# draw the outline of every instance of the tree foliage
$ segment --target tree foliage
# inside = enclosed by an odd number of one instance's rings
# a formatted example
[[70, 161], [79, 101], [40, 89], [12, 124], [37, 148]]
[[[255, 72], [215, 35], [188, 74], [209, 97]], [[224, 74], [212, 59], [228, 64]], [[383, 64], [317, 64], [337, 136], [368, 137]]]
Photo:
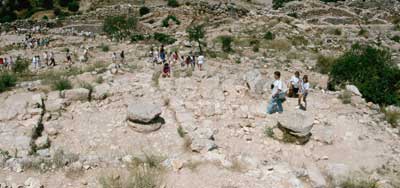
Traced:
[[194, 26], [187, 28], [186, 33], [187, 31], [188, 35], [190, 41], [194, 41], [198, 43], [198, 46], [201, 54], [203, 52], [202, 49], [202, 45], [204, 45], [203, 39], [205, 38], [206, 34], [205, 30], [203, 25], [194, 25]]
[[333, 66], [330, 74], [329, 87], [331, 89], [349, 83], [356, 85], [367, 101], [371, 101], [380, 104], [400, 104], [400, 97], [399, 93], [400, 89], [400, 69], [392, 62], [390, 50], [382, 49], [366, 45], [354, 44], [352, 48], [336, 60]]
[[104, 20], [103, 27], [103, 31], [109, 36], [118, 40], [121, 40], [131, 36], [131, 35], [136, 29], [137, 23], [137, 19], [134, 17], [115, 16], [113, 17], [108, 17]]

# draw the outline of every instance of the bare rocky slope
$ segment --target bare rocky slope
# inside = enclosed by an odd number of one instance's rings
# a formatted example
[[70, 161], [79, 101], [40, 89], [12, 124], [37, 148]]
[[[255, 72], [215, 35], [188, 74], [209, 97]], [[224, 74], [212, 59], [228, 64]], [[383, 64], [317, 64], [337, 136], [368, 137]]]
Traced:
[[[400, 33], [394, 22], [400, 7], [396, 0], [387, 4], [377, 1], [326, 3], [310, 0], [288, 3], [283, 9], [271, 10], [271, 1], [255, 1], [193, 1], [176, 8], [167, 7], [165, 1], [145, 2], [152, 12], [139, 19], [140, 30], [144, 33], [162, 32], [174, 36], [177, 40], [174, 44], [166, 46], [167, 51], [178, 50], [183, 56], [195, 50], [196, 43], [189, 43], [185, 29], [194, 23], [204, 23], [206, 27], [207, 56], [204, 71], [173, 65], [171, 78], [160, 78], [161, 65], [149, 64], [148, 52], [151, 46], [160, 47], [154, 41], [128, 42], [115, 42], [101, 34], [103, 19], [112, 15], [136, 14], [141, 4], [137, 2], [115, 2], [81, 1], [87, 11], [59, 22], [51, 19], [43, 32], [33, 35], [40, 38], [49, 37], [51, 42], [48, 48], [21, 49], [8, 47], [23, 40], [24, 35], [12, 30], [0, 35], [2, 54], [29, 58], [49, 50], [54, 52], [58, 65], [54, 68], [46, 68], [31, 71], [40, 76], [50, 72], [69, 72], [63, 63], [66, 47], [72, 51], [75, 62], [68, 76], [75, 88], [62, 91], [53, 91], [41, 77], [18, 83], [17, 87], [0, 94], [0, 187], [56, 188], [61, 187], [153, 187], [145, 184], [126, 183], [142, 180], [155, 183], [156, 187], [191, 188], [304, 188], [343, 187], [343, 183], [352, 179], [359, 179], [374, 183], [378, 188], [395, 188], [400, 186], [400, 130], [391, 126], [386, 120], [378, 105], [367, 102], [353, 90], [350, 104], [343, 104], [338, 97], [342, 91], [327, 91], [328, 76], [317, 72], [315, 66], [319, 55], [338, 56], [355, 43], [379, 43], [392, 51], [395, 62], [399, 63], [400, 44], [390, 39]], [[282, 72], [283, 80], [288, 80], [296, 70], [309, 75], [313, 89], [308, 97], [309, 103], [307, 111], [296, 109], [297, 99], [288, 98], [284, 105], [284, 114], [267, 115], [266, 110], [273, 74], [277, 70]], [[222, 35], [234, 36], [233, 53], [223, 53], [218, 39]], [[125, 50], [127, 63], [118, 69], [111, 62], [111, 53]], [[181, 20], [179, 25], [173, 23], [167, 28], [161, 26], [162, 21], [169, 13]], [[41, 23], [18, 21], [11, 24], [20, 28], [20, 32]], [[90, 59], [85, 63], [77, 63], [84, 47], [89, 49]], [[276, 35], [274, 40], [262, 39], [267, 30]], [[256, 51], [250, 40], [260, 40]], [[87, 32], [94, 32], [95, 38], [85, 37]], [[108, 46], [110, 51], [104, 52], [100, 46]], [[83, 82], [92, 84], [90, 88], [81, 86]], [[368, 30], [360, 36], [360, 29]]]

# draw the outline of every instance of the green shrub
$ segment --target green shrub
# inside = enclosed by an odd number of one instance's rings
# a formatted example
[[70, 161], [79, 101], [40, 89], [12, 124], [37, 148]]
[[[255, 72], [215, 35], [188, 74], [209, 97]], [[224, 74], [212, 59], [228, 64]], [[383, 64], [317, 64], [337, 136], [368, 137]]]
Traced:
[[136, 31], [136, 27], [138, 22], [136, 18], [134, 17], [133, 17], [113, 16], [115, 17], [108, 17], [104, 20], [103, 25], [103, 31], [109, 36], [114, 38], [118, 40], [124, 39], [131, 36], [132, 32]]
[[65, 90], [72, 89], [72, 85], [70, 81], [69, 80], [65, 78], [61, 78], [61, 79], [54, 80], [52, 84], [52, 89], [55, 90], [61, 91]]
[[400, 76], [400, 71], [392, 61], [390, 51], [386, 49], [381, 49], [366, 45], [354, 44], [352, 48], [337, 59], [336, 59], [329, 76], [329, 81], [328, 85], [329, 89], [333, 89], [338, 86], [342, 86], [348, 83], [354, 84], [360, 91], [366, 100], [379, 104], [400, 104], [400, 97], [397, 92], [400, 90], [400, 84], [399, 80]]
[[179, 126], [177, 129], [177, 131], [178, 135], [182, 138], [185, 137], [186, 133], [182, 126]]
[[53, 0], [39, 0], [40, 2], [40, 7], [41, 7], [45, 9], [49, 10], [53, 8]]
[[352, 93], [351, 91], [345, 90], [339, 95], [338, 99], [339, 98], [342, 102], [344, 104], [349, 104], [351, 103]]
[[394, 128], [399, 126], [400, 114], [399, 112], [395, 111], [390, 111], [384, 110], [383, 113], [384, 111], [386, 121], [394, 127]]
[[368, 33], [368, 31], [366, 30], [367, 29], [361, 28], [358, 33], [359, 36], [362, 36], [367, 37]]
[[88, 100], [91, 101], [92, 99], [92, 95], [94, 88], [95, 87], [91, 84], [87, 82], [81, 82], [80, 85], [81, 88], [85, 88], [85, 89], [89, 90]]
[[98, 47], [104, 52], [108, 52], [110, 50], [108, 45], [107, 45], [103, 43]]
[[72, 12], [77, 12], [78, 11], [80, 7], [79, 8], [79, 3], [78, 2], [74, 0], [75, 1], [73, 1], [69, 3], [68, 4], [68, 10]]
[[71, 1], [72, 0], [58, 0], [58, 4], [63, 7], [67, 7], [68, 5]]
[[263, 38], [266, 40], [274, 40], [275, 38], [275, 36], [272, 32], [268, 31], [264, 34]]
[[162, 176], [164, 171], [161, 164], [162, 158], [157, 156], [151, 155], [146, 155], [144, 160], [136, 158], [130, 163], [128, 167], [129, 173], [126, 177], [118, 178], [123, 174], [104, 175], [99, 178], [99, 182], [102, 188], [156, 188], [160, 186], [162, 180]]
[[169, 20], [173, 20], [177, 25], [180, 25], [180, 21], [175, 17], [177, 16], [172, 15], [168, 15], [162, 22], [162, 26], [165, 27], [169, 27]]
[[272, 1], [273, 5], [273, 9], [276, 9], [274, 10], [284, 7], [284, 4], [290, 2], [294, 0], [274, 0]]
[[337, 28], [333, 30], [333, 34], [335, 35], [339, 35], [338, 36], [342, 35], [342, 30], [338, 28]]
[[28, 60], [20, 58], [19, 56], [15, 62], [14, 66], [12, 67], [12, 71], [15, 73], [22, 73], [27, 72], [29, 67], [30, 63]]
[[0, 92], [3, 92], [10, 88], [15, 86], [16, 85], [17, 77], [13, 74], [7, 73], [9, 72], [5, 72], [0, 74]]
[[273, 128], [269, 127], [265, 127], [264, 131], [264, 135], [268, 137], [273, 138], [274, 136]]
[[233, 37], [231, 36], [226, 35], [224, 36], [220, 36], [219, 38], [222, 44], [222, 51], [227, 52], [232, 52], [233, 50], [231, 46], [231, 45], [233, 41]]
[[132, 34], [130, 38], [131, 40], [131, 42], [135, 42], [145, 40], [145, 36], [141, 34], [133, 33], [135, 34]]
[[140, 17], [141, 16], [143, 16], [149, 13], [150, 13], [150, 9], [148, 7], [144, 6], [142, 6], [139, 10]]
[[391, 37], [391, 40], [396, 41], [394, 42], [400, 43], [400, 36], [399, 35], [395, 35], [397, 36]]
[[169, 35], [162, 33], [154, 33], [153, 38], [163, 44], [172, 44], [176, 42], [176, 39]]
[[198, 44], [198, 46], [201, 54], [203, 52], [202, 47], [202, 46], [206, 45], [204, 39], [206, 35], [206, 33], [203, 25], [194, 25], [192, 26], [187, 28], [186, 31], [188, 35], [188, 37], [190, 41], [196, 41]]
[[295, 12], [290, 12], [292, 13], [288, 13], [287, 15], [294, 18], [298, 18], [298, 14]]
[[347, 179], [347, 180], [341, 183], [340, 186], [342, 188], [378, 188], [377, 182], [376, 181], [368, 180], [361, 180]]
[[168, 0], [168, 1], [167, 5], [171, 7], [179, 7], [179, 4], [177, 0]]
[[319, 55], [317, 60], [315, 69], [322, 74], [327, 74], [331, 71], [332, 67], [333, 66], [335, 62], [335, 59], [336, 58], [327, 56]]
[[293, 45], [295, 46], [308, 45], [309, 43], [309, 42], [304, 36], [298, 35], [294, 35], [296, 36], [293, 36], [290, 38]]

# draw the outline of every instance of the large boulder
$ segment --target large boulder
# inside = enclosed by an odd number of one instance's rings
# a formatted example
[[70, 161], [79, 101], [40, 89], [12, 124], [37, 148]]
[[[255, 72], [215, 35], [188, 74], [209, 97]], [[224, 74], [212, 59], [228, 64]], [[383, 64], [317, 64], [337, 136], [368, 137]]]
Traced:
[[246, 83], [246, 84], [249, 89], [251, 93], [260, 94], [260, 95], [266, 93], [267, 88], [268, 89], [267, 85], [268, 81], [264, 78], [263, 77], [260, 71], [256, 69], [255, 69], [248, 72], [244, 75], [244, 79]]
[[153, 104], [155, 103], [145, 102], [137, 102], [139, 103], [135, 103], [129, 104], [128, 108], [128, 112], [127, 119], [133, 122], [141, 123], [146, 124], [156, 119], [160, 116], [162, 112], [161, 109], [161, 105]]
[[346, 90], [350, 91], [351, 92], [355, 95], [359, 96], [363, 96], [362, 95], [357, 87], [353, 85], [346, 85]]
[[92, 96], [93, 94], [93, 99], [98, 100], [102, 100], [108, 97], [109, 95], [110, 89], [110, 85], [109, 85], [105, 83], [103, 84], [101, 84], [94, 87], [93, 93]]
[[312, 114], [301, 112], [286, 112], [278, 115], [278, 120], [277, 125], [274, 131], [274, 133], [276, 133], [281, 132], [278, 134], [274, 134], [277, 135], [281, 135], [278, 137], [274, 137], [276, 138], [283, 141], [288, 142], [292, 142], [298, 144], [304, 144], [308, 142], [311, 137], [311, 131], [313, 127], [314, 123], [314, 118]]
[[18, 93], [8, 96], [2, 103], [0, 107], [0, 121], [4, 121], [13, 119], [20, 115], [23, 115], [27, 113], [29, 109], [31, 109], [40, 108], [42, 104], [42, 97], [40, 94], [30, 93]]
[[49, 93], [48, 92], [47, 99], [45, 102], [46, 111], [51, 112], [57, 112], [65, 108], [67, 105], [66, 101], [60, 97], [60, 92], [58, 91], [54, 91]]
[[68, 101], [87, 101], [89, 98], [90, 91], [88, 89], [82, 88], [75, 88], [77, 89], [66, 90], [61, 92], [61, 96], [67, 100]]
[[128, 125], [134, 129], [135, 131], [145, 133], [154, 131], [159, 129], [164, 122], [163, 118], [160, 117], [161, 113], [162, 113], [161, 109], [161, 105], [156, 104], [149, 102], [139, 102], [137, 103], [133, 103], [128, 105], [127, 119]]

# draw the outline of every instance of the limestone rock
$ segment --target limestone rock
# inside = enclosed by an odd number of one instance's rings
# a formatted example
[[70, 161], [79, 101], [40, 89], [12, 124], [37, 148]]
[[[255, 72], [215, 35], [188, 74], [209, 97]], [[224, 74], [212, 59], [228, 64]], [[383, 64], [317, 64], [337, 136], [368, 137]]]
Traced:
[[161, 106], [153, 103], [145, 102], [136, 102], [138, 103], [133, 103], [129, 104], [128, 108], [128, 112], [127, 119], [133, 122], [142, 123], [146, 124], [149, 123], [157, 118], [159, 118], [162, 112], [161, 110]]
[[109, 95], [110, 90], [110, 86], [108, 84], [104, 83], [105, 84], [101, 84], [94, 87], [93, 93], [92, 96], [93, 94], [93, 99], [98, 100], [102, 100], [108, 97]]
[[50, 143], [49, 138], [47, 134], [45, 134], [35, 140], [35, 144], [37, 149], [44, 149], [49, 147], [50, 145]]
[[78, 88], [74, 89], [62, 91], [61, 96], [67, 100], [68, 101], [87, 101], [89, 99], [89, 95], [90, 91], [88, 89], [82, 88]]
[[359, 96], [363, 96], [362, 95], [356, 86], [352, 85], [346, 85], [346, 90], [350, 91], [351, 92], [355, 95]]
[[33, 178], [31, 177], [27, 179], [24, 184], [25, 184], [26, 188], [42, 188], [44, 187], [41, 183], [39, 179]]

